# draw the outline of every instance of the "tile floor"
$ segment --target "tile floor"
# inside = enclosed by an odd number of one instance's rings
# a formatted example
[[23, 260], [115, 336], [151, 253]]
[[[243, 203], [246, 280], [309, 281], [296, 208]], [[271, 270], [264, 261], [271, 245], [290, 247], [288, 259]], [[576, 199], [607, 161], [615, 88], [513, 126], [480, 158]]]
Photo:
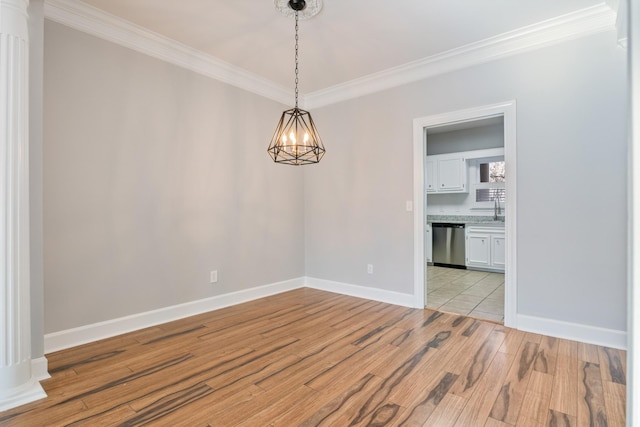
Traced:
[[427, 307], [445, 312], [463, 314], [482, 319], [503, 323], [504, 319], [504, 274], [470, 270], [465, 270], [431, 266], [427, 266]]

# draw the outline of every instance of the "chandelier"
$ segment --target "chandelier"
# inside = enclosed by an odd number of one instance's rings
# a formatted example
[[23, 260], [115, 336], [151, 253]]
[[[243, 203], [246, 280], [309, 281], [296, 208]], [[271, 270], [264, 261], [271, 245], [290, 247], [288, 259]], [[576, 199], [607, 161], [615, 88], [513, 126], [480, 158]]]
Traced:
[[[298, 30], [299, 12], [304, 10], [306, 6], [306, 0], [289, 0], [287, 6], [294, 12], [295, 18], [295, 107], [283, 112], [269, 145], [268, 152], [274, 162], [293, 165], [302, 165], [318, 163], [325, 153], [325, 149], [310, 113], [305, 110], [298, 108], [298, 61]], [[283, 0], [276, 0], [276, 6]]]

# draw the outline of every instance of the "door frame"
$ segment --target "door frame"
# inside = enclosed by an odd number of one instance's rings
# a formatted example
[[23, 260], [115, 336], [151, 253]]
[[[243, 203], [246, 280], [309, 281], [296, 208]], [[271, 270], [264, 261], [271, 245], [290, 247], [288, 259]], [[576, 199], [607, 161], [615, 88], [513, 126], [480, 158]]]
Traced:
[[516, 100], [443, 113], [414, 119], [413, 125], [414, 229], [414, 308], [425, 308], [426, 269], [425, 246], [426, 192], [424, 167], [426, 155], [426, 130], [455, 123], [466, 122], [501, 116], [504, 118], [504, 144], [506, 168], [506, 181], [505, 186], [508, 199], [505, 208], [505, 236], [506, 240], [505, 285], [505, 326], [516, 328], [517, 324], [517, 256], [516, 232], [517, 210], [516, 181], [517, 177], [516, 168], [517, 164], [516, 147]]

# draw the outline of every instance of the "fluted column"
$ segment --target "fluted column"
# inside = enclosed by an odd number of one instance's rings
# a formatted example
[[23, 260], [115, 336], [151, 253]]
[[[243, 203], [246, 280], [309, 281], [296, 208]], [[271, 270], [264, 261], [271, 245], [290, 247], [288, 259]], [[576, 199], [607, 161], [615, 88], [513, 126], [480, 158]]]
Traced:
[[29, 189], [28, 84], [28, 0], [0, 0], [0, 410], [5, 410], [44, 397], [44, 392], [31, 373], [31, 357], [29, 255]]

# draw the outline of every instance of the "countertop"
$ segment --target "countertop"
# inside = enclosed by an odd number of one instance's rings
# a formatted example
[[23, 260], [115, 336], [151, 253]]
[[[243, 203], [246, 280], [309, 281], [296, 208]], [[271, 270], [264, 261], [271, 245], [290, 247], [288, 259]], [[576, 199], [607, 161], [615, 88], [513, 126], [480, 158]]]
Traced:
[[466, 224], [472, 225], [476, 224], [481, 225], [487, 225], [504, 226], [504, 216], [500, 216], [498, 221], [493, 219], [493, 216], [489, 216], [453, 215], [427, 215], [427, 223], [443, 223]]

